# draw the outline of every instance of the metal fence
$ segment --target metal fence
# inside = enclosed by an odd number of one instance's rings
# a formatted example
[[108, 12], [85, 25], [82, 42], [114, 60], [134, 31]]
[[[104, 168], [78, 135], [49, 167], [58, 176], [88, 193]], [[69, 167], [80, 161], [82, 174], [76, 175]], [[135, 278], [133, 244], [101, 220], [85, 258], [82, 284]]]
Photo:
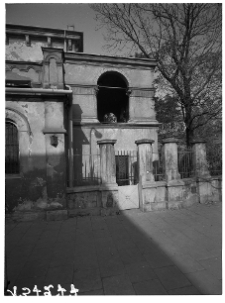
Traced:
[[137, 152], [135, 151], [117, 151], [115, 156], [116, 160], [116, 181], [119, 186], [128, 185], [133, 185], [138, 183], [137, 162]]
[[191, 147], [178, 146], [178, 170], [181, 176], [181, 179], [186, 178], [190, 178], [195, 176], [194, 171], [193, 156], [193, 152]]
[[99, 153], [95, 154], [85, 154], [79, 153], [75, 150], [74, 159], [74, 186], [96, 185], [97, 185], [101, 183], [100, 167], [100, 155]]
[[208, 164], [208, 168], [211, 176], [223, 175], [222, 174], [222, 144], [211, 144], [206, 146], [206, 155]]
[[165, 180], [165, 176], [164, 171], [165, 171], [163, 161], [163, 155], [162, 150], [158, 150], [158, 155], [157, 160], [153, 161], [153, 174], [156, 182], [157, 181], [161, 181]]

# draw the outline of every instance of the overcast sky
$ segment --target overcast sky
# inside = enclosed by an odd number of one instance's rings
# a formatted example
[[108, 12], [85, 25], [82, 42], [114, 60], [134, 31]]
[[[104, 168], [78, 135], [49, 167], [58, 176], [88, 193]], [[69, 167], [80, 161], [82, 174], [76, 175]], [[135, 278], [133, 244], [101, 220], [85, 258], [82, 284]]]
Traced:
[[94, 19], [95, 13], [86, 3], [80, 4], [75, 3], [69, 4], [64, 3], [64, 4], [55, 3], [51, 4], [41, 3], [36, 4], [34, 3], [28, 4], [26, 3], [14, 4], [6, 4], [6, 23], [9, 24], [36, 26], [59, 29], [66, 29], [68, 25], [74, 25], [76, 30], [84, 33], [84, 53], [100, 54], [105, 55], [109, 53], [102, 48], [104, 44], [103, 34], [103, 30], [99, 31], [96, 31], [97, 23]]

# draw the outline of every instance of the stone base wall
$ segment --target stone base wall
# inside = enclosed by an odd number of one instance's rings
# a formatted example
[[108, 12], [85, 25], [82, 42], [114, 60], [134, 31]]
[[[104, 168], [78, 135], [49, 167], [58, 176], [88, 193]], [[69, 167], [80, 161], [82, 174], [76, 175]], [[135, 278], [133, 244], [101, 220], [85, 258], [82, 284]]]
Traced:
[[142, 186], [140, 197], [140, 209], [143, 211], [154, 211], [166, 209], [177, 209], [181, 208], [188, 207], [196, 203], [217, 202], [222, 202], [222, 179], [219, 177], [216, 178], [200, 179], [183, 179], [167, 183], [162, 181], [156, 182]]

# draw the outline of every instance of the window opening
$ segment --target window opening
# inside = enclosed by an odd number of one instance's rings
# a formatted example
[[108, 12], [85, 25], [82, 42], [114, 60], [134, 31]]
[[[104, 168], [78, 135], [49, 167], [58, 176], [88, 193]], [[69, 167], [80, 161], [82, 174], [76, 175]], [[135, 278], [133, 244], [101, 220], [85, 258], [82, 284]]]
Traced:
[[6, 144], [5, 149], [5, 173], [8, 174], [15, 174], [19, 173], [19, 151], [18, 136], [18, 132], [17, 128], [14, 124], [10, 122], [6, 122], [5, 143]]
[[116, 122], [124, 123], [128, 121], [129, 117], [128, 115], [129, 111], [129, 98], [127, 94], [128, 88], [126, 82], [120, 74], [116, 72], [109, 72], [104, 74], [99, 78], [98, 83], [97, 105], [98, 115], [98, 120], [103, 123], [118, 123]]

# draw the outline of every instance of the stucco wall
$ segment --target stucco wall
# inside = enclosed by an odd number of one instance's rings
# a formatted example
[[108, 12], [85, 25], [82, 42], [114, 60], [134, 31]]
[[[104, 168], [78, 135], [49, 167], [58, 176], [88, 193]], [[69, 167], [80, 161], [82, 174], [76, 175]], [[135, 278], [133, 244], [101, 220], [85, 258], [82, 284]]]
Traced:
[[[52, 207], [56, 203], [63, 205], [65, 198], [65, 159], [64, 134], [57, 135], [59, 143], [57, 147], [51, 146], [50, 135], [43, 132], [46, 127], [46, 116], [48, 101], [44, 102], [40, 99], [33, 99], [31, 103], [30, 99], [18, 98], [18, 100], [12, 99], [6, 101], [6, 117], [13, 121], [16, 125], [18, 130], [19, 144], [20, 173], [16, 175], [6, 175], [6, 211], [11, 212], [17, 210], [22, 211], [26, 210], [47, 208], [51, 205]], [[51, 113], [60, 122], [63, 118], [63, 104], [58, 103], [58, 107], [55, 112]]]

